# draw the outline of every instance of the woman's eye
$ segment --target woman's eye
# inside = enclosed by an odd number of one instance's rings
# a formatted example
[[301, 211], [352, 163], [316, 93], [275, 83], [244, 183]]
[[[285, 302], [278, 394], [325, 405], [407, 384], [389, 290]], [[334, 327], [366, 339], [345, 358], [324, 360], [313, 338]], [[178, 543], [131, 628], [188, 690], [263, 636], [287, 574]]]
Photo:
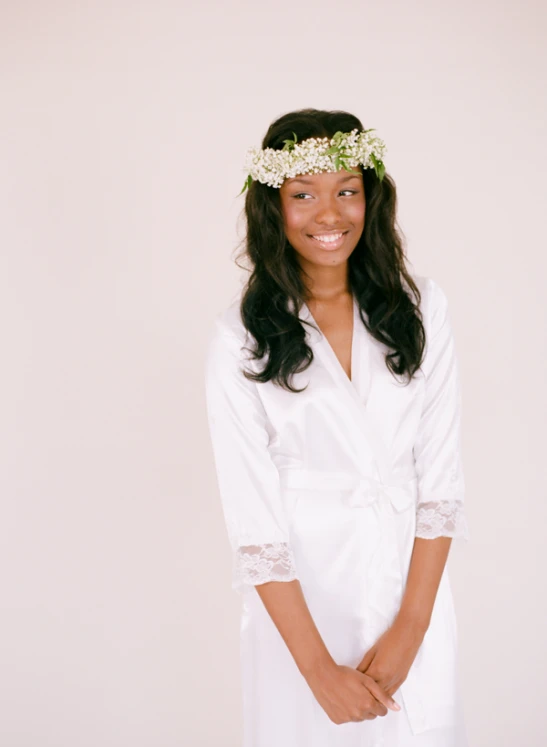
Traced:
[[[308, 193], [299, 193], [292, 196], [296, 199], [297, 199], [301, 197], [309, 196]], [[357, 190], [342, 190], [341, 193], [344, 192], [352, 194], [357, 194]]]

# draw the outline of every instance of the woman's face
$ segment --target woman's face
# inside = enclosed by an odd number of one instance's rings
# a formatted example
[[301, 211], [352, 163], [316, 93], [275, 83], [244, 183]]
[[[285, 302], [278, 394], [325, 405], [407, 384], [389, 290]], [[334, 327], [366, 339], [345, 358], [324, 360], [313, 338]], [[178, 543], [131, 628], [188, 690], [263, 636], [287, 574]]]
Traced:
[[328, 266], [343, 264], [354, 250], [363, 232], [365, 220], [365, 197], [362, 172], [352, 173], [342, 170], [337, 172], [325, 172], [314, 174], [306, 174], [286, 179], [280, 187], [280, 194], [285, 233], [289, 242], [299, 256], [300, 265], [310, 264]]

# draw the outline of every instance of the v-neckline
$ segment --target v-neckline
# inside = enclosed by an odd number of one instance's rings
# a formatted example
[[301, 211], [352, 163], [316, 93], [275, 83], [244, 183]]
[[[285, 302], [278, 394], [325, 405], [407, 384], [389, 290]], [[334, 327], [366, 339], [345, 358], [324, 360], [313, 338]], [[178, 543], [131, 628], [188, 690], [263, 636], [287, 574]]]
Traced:
[[302, 303], [302, 315], [305, 320], [312, 323], [312, 327], [306, 327], [311, 343], [316, 345], [316, 350], [335, 383], [339, 385], [347, 403], [353, 405], [352, 410], [361, 423], [364, 432], [368, 437], [374, 457], [376, 475], [380, 479], [387, 479], [390, 471], [390, 457], [388, 448], [385, 442], [379, 421], [378, 413], [373, 406], [380, 395], [378, 389], [384, 378], [374, 374], [373, 369], [382, 362], [376, 360], [376, 355], [371, 354], [372, 349], [365, 341], [365, 328], [361, 318], [359, 304], [354, 296], [353, 301], [353, 323], [351, 361], [352, 375], [350, 379], [306, 303]]
[[320, 341], [324, 346], [325, 350], [347, 386], [348, 384], [356, 394], [358, 393], [357, 384], [359, 378], [357, 370], [358, 360], [358, 323], [360, 319], [358, 312], [358, 303], [354, 296], [352, 296], [352, 323], [351, 346], [350, 358], [351, 378], [349, 377], [334, 350], [320, 326], [311, 312], [308, 305], [303, 301], [303, 305], [310, 319], [315, 325], [320, 334]]

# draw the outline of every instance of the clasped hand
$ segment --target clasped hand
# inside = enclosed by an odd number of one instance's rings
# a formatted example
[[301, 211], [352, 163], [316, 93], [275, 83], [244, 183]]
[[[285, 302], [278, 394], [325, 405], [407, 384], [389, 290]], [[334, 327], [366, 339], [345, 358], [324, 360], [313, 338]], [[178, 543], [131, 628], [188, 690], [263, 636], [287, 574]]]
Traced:
[[411, 666], [414, 661], [424, 636], [421, 630], [401, 618], [396, 618], [391, 627], [386, 630], [366, 653], [356, 669], [369, 676], [390, 696], [396, 692], [406, 679]]
[[333, 663], [309, 675], [308, 682], [317, 700], [332, 721], [337, 724], [374, 719], [378, 716], [385, 716], [389, 710], [400, 710], [400, 705], [395, 702], [392, 696], [405, 680], [423, 639], [423, 632], [399, 617], [366, 653], [360, 663], [355, 669], [350, 667]]

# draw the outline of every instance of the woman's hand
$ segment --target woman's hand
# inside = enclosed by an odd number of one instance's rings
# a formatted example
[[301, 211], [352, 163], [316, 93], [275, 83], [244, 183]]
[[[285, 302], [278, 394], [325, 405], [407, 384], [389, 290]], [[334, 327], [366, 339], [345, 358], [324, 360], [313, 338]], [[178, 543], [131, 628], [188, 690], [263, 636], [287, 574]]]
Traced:
[[397, 617], [390, 628], [384, 632], [373, 646], [368, 650], [360, 663], [357, 667], [357, 671], [368, 674], [390, 697], [396, 692], [406, 679], [410, 668], [416, 656], [425, 634], [423, 629], [402, 617]]
[[307, 681], [316, 699], [333, 723], [340, 724], [374, 719], [378, 716], [386, 716], [388, 709], [400, 711], [400, 706], [375, 682], [373, 678], [350, 667], [342, 665], [331, 664], [320, 672], [307, 677]]

